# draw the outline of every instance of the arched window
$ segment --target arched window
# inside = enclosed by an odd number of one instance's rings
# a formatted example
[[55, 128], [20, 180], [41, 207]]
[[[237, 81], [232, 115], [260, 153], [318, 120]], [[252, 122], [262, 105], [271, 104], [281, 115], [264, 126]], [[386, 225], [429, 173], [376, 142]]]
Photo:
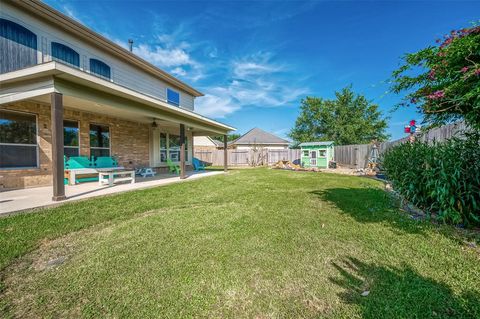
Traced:
[[103, 62], [99, 60], [95, 59], [91, 58], [93, 59], [90, 59], [90, 71], [91, 73], [99, 76], [104, 78], [111, 79], [111, 70], [109, 66]]
[[74, 50], [67, 46], [63, 44], [55, 42], [52, 42], [51, 45], [52, 56], [54, 60], [58, 60], [64, 62], [65, 62], [73, 66], [80, 67], [80, 57], [78, 53]]
[[0, 73], [5, 73], [31, 66], [37, 64], [37, 37], [34, 33], [22, 26], [9, 20], [4, 19], [0, 19], [0, 55], [2, 63], [0, 63]]

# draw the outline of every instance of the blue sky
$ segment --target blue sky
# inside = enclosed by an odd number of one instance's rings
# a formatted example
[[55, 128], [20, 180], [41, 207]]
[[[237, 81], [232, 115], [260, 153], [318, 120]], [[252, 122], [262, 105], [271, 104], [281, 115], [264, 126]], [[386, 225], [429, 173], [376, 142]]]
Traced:
[[134, 40], [134, 53], [178, 77], [203, 92], [205, 96], [196, 100], [196, 111], [236, 127], [239, 133], [244, 133], [255, 126], [284, 137], [293, 126], [299, 111], [300, 100], [306, 96], [333, 97], [335, 91], [351, 84], [355, 90], [379, 105], [384, 114], [390, 116], [388, 132], [394, 139], [404, 136], [402, 127], [411, 119], [420, 117], [411, 109], [402, 109], [393, 113], [392, 108], [400, 97], [388, 92], [388, 77], [398, 65], [403, 54], [423, 48], [452, 29], [464, 27], [480, 19], [480, 1], [216, 1], [74, 1], [46, 0], [47, 3], [125, 47], [129, 37]]

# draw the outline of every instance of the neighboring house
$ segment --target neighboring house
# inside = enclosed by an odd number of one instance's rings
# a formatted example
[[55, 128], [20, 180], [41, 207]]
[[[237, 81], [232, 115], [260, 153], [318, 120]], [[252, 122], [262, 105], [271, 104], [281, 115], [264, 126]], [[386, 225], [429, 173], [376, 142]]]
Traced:
[[[63, 173], [63, 156], [115, 156], [120, 165], [127, 167], [151, 166], [161, 171], [166, 165], [167, 157], [181, 165], [183, 174], [192, 157], [192, 135], [225, 135], [235, 129], [195, 113], [195, 98], [202, 96], [201, 92], [156, 67], [102, 36], [45, 4], [36, 0], [22, 1], [2, 0], [0, 18], [0, 187], [17, 188], [47, 185], [53, 185], [55, 201], [64, 198]], [[181, 153], [185, 154], [185, 162], [180, 163]]]
[[194, 136], [193, 141], [194, 139], [194, 151], [210, 151], [219, 149], [223, 149], [224, 143], [218, 140], [212, 138], [208, 136]]
[[242, 149], [248, 149], [259, 148], [275, 150], [288, 149], [290, 142], [258, 128], [253, 128], [245, 134], [240, 137], [232, 142], [228, 143], [229, 148]]
[[328, 168], [329, 162], [334, 160], [334, 142], [330, 141], [325, 142], [306, 142], [299, 145], [301, 148], [301, 160], [302, 166], [307, 167]]

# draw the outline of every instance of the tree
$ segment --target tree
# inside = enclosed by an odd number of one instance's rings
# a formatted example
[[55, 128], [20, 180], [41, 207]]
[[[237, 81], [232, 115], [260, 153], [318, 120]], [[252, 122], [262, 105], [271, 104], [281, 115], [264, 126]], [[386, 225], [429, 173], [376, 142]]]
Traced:
[[392, 90], [396, 93], [406, 92], [406, 96], [397, 107], [412, 105], [417, 107], [421, 112], [425, 114], [424, 121], [428, 126], [439, 126], [456, 120], [463, 119], [473, 128], [480, 129], [480, 25], [469, 28], [452, 31], [441, 39], [436, 40], [437, 45], [428, 47], [415, 53], [406, 54], [403, 60], [403, 65], [393, 72], [392, 79]]
[[330, 100], [314, 97], [307, 97], [301, 101], [301, 110], [294, 127], [289, 134], [296, 144], [303, 142], [314, 141], [334, 141], [337, 145], [358, 144], [369, 143], [374, 139], [380, 141], [386, 140], [389, 137], [385, 133], [387, 122], [378, 109], [378, 105], [370, 103], [363, 95], [354, 94], [350, 86], [345, 88], [340, 92], [335, 93], [336, 99]]

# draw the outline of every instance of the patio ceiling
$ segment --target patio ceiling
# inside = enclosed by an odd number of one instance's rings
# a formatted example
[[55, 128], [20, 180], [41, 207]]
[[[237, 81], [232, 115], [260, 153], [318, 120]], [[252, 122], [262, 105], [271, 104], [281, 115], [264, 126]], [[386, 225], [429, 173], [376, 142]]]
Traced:
[[57, 92], [63, 94], [63, 102], [65, 107], [94, 113], [109, 114], [113, 117], [121, 118], [143, 123], [152, 123], [154, 119], [163, 126], [177, 126], [184, 123], [193, 132], [198, 135], [226, 134], [234, 128], [202, 116], [191, 111], [170, 105], [163, 101], [127, 88], [76, 69], [56, 62], [50, 62], [29, 68], [0, 75], [0, 81], [3, 85], [0, 89], [0, 104], [10, 103], [28, 99], [50, 104], [50, 93]]

